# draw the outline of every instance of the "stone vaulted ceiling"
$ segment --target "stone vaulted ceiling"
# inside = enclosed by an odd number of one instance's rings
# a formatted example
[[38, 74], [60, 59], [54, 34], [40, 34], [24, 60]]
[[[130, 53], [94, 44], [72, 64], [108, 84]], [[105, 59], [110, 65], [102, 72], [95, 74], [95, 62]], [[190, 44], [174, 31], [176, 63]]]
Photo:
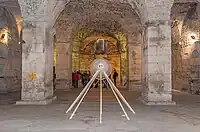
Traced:
[[120, 29], [122, 25], [134, 25], [133, 29], [134, 28], [138, 28], [138, 25], [134, 23], [140, 23], [139, 16], [138, 18], [137, 14], [132, 8], [129, 4], [122, 4], [120, 3], [102, 0], [96, 0], [94, 1], [90, 0], [86, 1], [78, 0], [80, 1], [74, 0], [74, 1], [70, 1], [66, 6], [65, 10], [61, 13], [59, 19], [58, 17], [58, 21], [67, 21], [71, 23], [72, 24], [77, 24], [82, 27], [91, 28], [91, 27], [95, 28], [99, 30], [105, 29], [106, 27], [110, 28], [107, 30], [111, 30]]
[[19, 0], [0, 0], [0, 6], [6, 7], [7, 8], [12, 12], [15, 17], [21, 17], [21, 13], [20, 8], [18, 1]]

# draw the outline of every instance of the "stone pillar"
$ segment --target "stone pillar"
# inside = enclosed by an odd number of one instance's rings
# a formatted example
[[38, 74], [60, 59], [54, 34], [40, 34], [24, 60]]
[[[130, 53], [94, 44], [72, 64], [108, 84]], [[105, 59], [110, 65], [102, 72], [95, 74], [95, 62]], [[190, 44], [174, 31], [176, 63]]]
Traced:
[[[43, 20], [39, 20], [39, 19], [36, 21], [24, 20], [23, 25], [23, 39], [24, 43], [22, 45], [22, 86], [21, 97], [21, 101], [16, 102], [16, 104], [21, 105], [43, 105], [51, 103], [55, 98], [53, 96], [53, 86], [52, 84], [53, 80], [52, 69], [53, 65], [49, 67], [51, 67], [51, 69], [46, 67], [49, 65], [53, 64], [51, 61], [47, 56], [51, 53], [52, 53], [49, 45], [51, 44], [49, 40], [49, 34], [48, 36], [49, 31], [47, 28], [47, 23]], [[50, 57], [53, 57], [53, 53], [52, 56]]]
[[70, 90], [70, 89], [72, 86], [72, 64], [71, 47], [72, 47], [70, 43], [68, 43], [62, 42], [64, 43], [59, 42], [57, 43], [56, 44], [57, 59], [56, 68], [56, 78], [57, 82], [56, 89], [61, 89]]
[[143, 36], [144, 37], [143, 42], [144, 43], [142, 47], [143, 48], [142, 67], [142, 75], [144, 92], [142, 94], [142, 100], [145, 104], [150, 105], [171, 105], [176, 103], [172, 101], [172, 87], [171, 56], [171, 22], [170, 20], [171, 8], [173, 4], [173, 0], [152, 0], [146, 2], [146, 11], [148, 14], [145, 19], [144, 22], [145, 28]]
[[172, 83], [171, 62], [171, 27], [170, 20], [156, 20], [158, 21], [153, 21], [146, 23], [145, 37], [146, 43], [144, 44], [143, 51], [143, 63], [144, 67], [143, 72], [145, 80], [144, 81], [144, 86], [145, 90], [143, 93], [143, 102], [148, 105], [165, 105], [174, 104], [176, 103], [172, 101]]
[[128, 68], [129, 73], [128, 71], [129, 76], [128, 76], [129, 78], [128, 83], [129, 89], [130, 91], [138, 89], [142, 88], [141, 87], [141, 44], [140, 40], [141, 38], [141, 34], [139, 33], [135, 33], [135, 35], [133, 35], [129, 36], [128, 41], [128, 66], [129, 70]]

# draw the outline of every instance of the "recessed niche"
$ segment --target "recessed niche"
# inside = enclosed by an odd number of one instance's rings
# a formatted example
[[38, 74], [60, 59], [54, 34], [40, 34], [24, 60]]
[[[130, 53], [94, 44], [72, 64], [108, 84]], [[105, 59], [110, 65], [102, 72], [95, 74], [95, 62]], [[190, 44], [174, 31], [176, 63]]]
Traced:
[[195, 58], [200, 56], [199, 52], [196, 50], [195, 49], [192, 53], [192, 57]]

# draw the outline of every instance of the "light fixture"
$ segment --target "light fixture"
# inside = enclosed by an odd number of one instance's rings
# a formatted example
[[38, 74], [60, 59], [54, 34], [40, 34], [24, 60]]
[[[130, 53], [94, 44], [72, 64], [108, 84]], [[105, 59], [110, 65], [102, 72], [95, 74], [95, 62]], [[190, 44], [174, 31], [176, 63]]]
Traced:
[[4, 39], [5, 38], [5, 34], [2, 34], [1, 37], [1, 39]]
[[196, 38], [194, 35], [191, 35], [192, 40], [193, 39], [197, 39]]

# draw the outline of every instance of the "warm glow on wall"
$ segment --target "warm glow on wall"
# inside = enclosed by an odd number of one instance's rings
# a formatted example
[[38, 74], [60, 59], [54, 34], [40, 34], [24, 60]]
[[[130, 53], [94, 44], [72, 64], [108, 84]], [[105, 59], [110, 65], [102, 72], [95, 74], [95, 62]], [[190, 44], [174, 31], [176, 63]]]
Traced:
[[20, 17], [17, 17], [16, 20], [17, 28], [19, 36], [20, 39], [22, 27], [20, 23], [24, 20]]
[[57, 59], [56, 50], [56, 46], [54, 46], [53, 51], [53, 63], [55, 67], [56, 65], [56, 57]]
[[181, 44], [184, 48], [182, 49], [184, 54], [183, 55], [183, 59], [187, 59], [191, 58], [192, 54], [192, 53], [194, 50], [196, 46], [195, 45], [195, 44], [199, 39], [198, 33], [196, 32], [188, 32], [184, 33], [183, 39], [184, 38], [186, 38], [182, 40], [184, 40]]
[[0, 33], [0, 42], [7, 45], [8, 43], [8, 38], [9, 40], [8, 35], [8, 28], [5, 28], [1, 30]]
[[189, 33], [188, 38], [190, 41], [190, 43], [194, 44], [199, 38], [198, 39], [197, 33], [191, 32], [193, 33]]

